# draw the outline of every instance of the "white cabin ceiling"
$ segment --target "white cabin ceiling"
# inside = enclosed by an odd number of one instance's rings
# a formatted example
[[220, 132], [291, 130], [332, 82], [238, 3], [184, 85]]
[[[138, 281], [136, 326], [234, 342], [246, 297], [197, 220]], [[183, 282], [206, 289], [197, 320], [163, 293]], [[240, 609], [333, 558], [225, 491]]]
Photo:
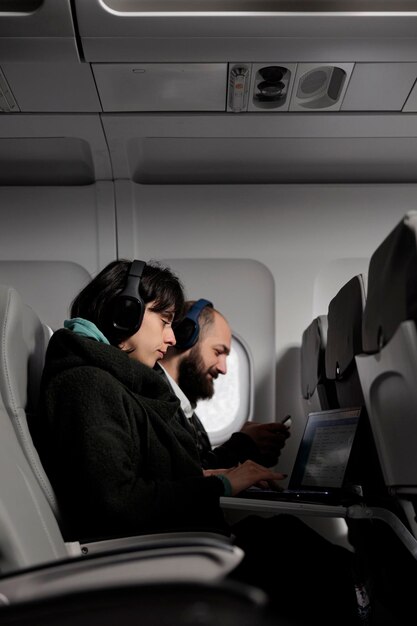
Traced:
[[[417, 182], [417, 0], [192, 0], [49, 0], [0, 0], [0, 185], [86, 185], [99, 180], [129, 179], [138, 184]], [[233, 78], [243, 68], [244, 106], [235, 105], [241, 85]], [[265, 68], [282, 68], [282, 79], [265, 80], [263, 72]]]

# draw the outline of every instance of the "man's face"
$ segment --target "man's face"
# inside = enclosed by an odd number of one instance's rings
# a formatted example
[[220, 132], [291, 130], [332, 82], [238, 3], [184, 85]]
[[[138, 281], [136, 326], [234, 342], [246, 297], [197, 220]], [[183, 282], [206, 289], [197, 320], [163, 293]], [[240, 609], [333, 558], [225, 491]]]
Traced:
[[226, 374], [227, 368], [226, 360], [231, 348], [231, 330], [225, 319], [215, 312], [213, 323], [205, 328], [203, 335], [198, 341], [196, 345], [191, 348], [179, 364], [178, 379], [178, 384], [190, 401], [194, 407], [198, 400], [211, 398], [214, 393], [214, 380], [221, 374]]

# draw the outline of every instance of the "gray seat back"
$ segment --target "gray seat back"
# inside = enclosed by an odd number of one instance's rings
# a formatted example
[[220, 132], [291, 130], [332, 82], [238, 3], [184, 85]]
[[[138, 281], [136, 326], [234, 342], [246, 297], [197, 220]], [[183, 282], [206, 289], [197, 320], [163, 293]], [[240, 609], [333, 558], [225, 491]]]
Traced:
[[389, 342], [402, 322], [409, 320], [417, 321], [417, 211], [410, 211], [404, 217], [377, 248], [370, 259], [368, 278], [368, 291], [363, 323], [363, 344], [364, 352], [370, 354], [378, 352], [381, 348]]
[[354, 442], [347, 471], [347, 480], [353, 484], [361, 487], [363, 495], [368, 496], [380, 493], [385, 494], [385, 485], [381, 471], [380, 463], [376, 450], [374, 438], [369, 422], [369, 417], [366, 411], [364, 398], [356, 361], [356, 356], [362, 353], [362, 324], [367, 292], [367, 275], [359, 274], [350, 279], [337, 293], [329, 304], [328, 313], [328, 329], [326, 353], [326, 376], [334, 382], [336, 393], [336, 403], [333, 408], [342, 408], [361, 407], [361, 416]]
[[417, 334], [416, 330], [417, 316], [417, 211], [411, 211], [398, 223], [372, 255], [369, 268], [368, 283], [368, 296], [364, 314], [363, 333], [364, 354], [356, 358], [365, 399], [386, 483], [391, 489], [417, 495], [417, 456], [416, 452], [417, 430]]
[[8, 414], [0, 396], [0, 572], [3, 574], [68, 557], [68, 552], [55, 517], [36, 478], [35, 477], [18, 440]]
[[338, 406], [343, 407], [363, 406], [364, 402], [360, 383], [355, 361], [355, 355], [362, 353], [362, 320], [366, 297], [366, 279], [362, 273], [351, 279], [343, 286], [329, 303], [328, 314], [328, 328], [325, 361], [326, 375], [329, 380], [333, 380], [335, 384]]
[[46, 349], [51, 332], [47, 326], [43, 325], [33, 310], [24, 303], [16, 290], [12, 287], [0, 284], [0, 392], [6, 412], [15, 430], [18, 440], [35, 475], [55, 515], [59, 520], [59, 511], [55, 495], [50, 482], [44, 470], [32, 440], [28, 425], [28, 421], [36, 410], [38, 401], [40, 382]]
[[302, 336], [301, 351], [301, 382], [302, 396], [307, 402], [309, 411], [316, 411], [329, 409], [333, 407], [334, 403], [333, 399], [335, 395], [334, 381], [327, 379], [325, 368], [325, 353], [327, 341], [327, 332], [328, 328], [327, 315], [322, 315], [315, 318], [304, 331]]

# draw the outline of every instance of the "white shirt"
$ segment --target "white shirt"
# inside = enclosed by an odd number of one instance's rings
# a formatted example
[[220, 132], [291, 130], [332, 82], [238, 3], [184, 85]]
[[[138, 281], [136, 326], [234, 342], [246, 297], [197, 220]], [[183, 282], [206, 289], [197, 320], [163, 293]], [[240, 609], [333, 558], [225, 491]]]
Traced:
[[173, 378], [170, 375], [164, 367], [158, 362], [159, 367], [163, 370], [175, 394], [180, 401], [182, 410], [187, 418], [191, 418], [193, 414], [193, 410], [189, 400]]

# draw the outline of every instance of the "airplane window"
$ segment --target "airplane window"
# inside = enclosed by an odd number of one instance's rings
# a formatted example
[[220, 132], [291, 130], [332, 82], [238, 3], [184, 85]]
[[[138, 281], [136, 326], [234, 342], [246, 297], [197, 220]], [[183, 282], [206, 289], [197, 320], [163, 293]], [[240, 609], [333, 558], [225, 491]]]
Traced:
[[215, 392], [212, 399], [197, 402], [196, 412], [206, 428], [212, 445], [219, 445], [230, 437], [232, 433], [240, 430], [243, 423], [251, 418], [253, 407], [253, 382], [251, 357], [248, 349], [244, 344], [242, 339], [234, 335], [232, 339], [231, 351], [227, 361], [227, 374], [219, 376], [215, 381]]

